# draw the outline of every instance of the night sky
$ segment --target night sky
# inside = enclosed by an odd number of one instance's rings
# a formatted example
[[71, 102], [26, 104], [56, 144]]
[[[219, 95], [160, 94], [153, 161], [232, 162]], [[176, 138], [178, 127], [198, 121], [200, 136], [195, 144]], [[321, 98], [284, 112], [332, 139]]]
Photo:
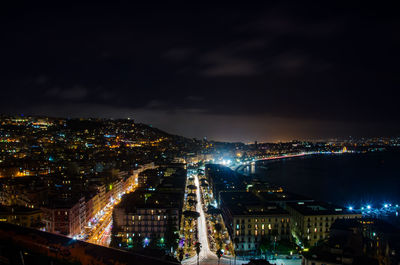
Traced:
[[399, 98], [396, 94], [400, 84], [400, 23], [397, 9], [377, 2], [372, 6], [350, 5], [349, 1], [328, 6], [305, 5], [301, 0], [297, 4], [281, 3], [270, 5], [206, 5], [153, 5], [73, 4], [66, 2], [57, 6], [19, 3], [1, 8], [0, 77], [1, 99], [0, 112], [6, 114], [18, 113], [68, 117], [132, 118], [139, 122], [150, 124], [171, 133], [192, 137], [232, 141], [269, 141], [357, 136], [400, 136]]

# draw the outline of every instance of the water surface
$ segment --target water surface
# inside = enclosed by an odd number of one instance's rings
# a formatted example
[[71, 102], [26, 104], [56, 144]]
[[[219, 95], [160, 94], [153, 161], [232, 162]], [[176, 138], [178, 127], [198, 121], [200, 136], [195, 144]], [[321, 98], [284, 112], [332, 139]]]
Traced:
[[372, 152], [374, 153], [354, 154], [326, 155], [313, 155], [274, 161], [257, 162], [255, 173], [261, 176], [271, 182], [284, 186], [287, 190], [325, 201], [345, 206], [350, 205], [359, 206], [362, 204], [373, 204], [376, 208], [384, 203], [396, 203], [400, 204], [400, 152]]

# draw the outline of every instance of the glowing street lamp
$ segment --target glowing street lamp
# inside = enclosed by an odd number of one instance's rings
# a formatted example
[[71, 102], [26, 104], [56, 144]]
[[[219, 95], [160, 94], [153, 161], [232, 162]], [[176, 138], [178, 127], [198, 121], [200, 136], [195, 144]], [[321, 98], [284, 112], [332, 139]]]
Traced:
[[148, 246], [149, 242], [149, 239], [146, 237], [144, 240], [144, 245], [147, 246]]

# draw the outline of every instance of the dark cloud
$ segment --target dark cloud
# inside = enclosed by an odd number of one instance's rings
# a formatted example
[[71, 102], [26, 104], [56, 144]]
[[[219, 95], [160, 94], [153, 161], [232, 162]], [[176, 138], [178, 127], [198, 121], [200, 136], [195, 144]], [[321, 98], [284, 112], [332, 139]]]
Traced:
[[201, 58], [201, 62], [205, 65], [205, 69], [201, 73], [207, 76], [245, 76], [254, 75], [258, 73], [259, 71], [256, 63], [248, 59], [236, 57], [230, 54], [222, 52], [209, 52], [211, 53], [204, 54]]
[[189, 48], [173, 48], [164, 53], [164, 57], [172, 61], [180, 62], [188, 59], [193, 55], [194, 51], [193, 49]]
[[[2, 92], [1, 112], [25, 112], [68, 116], [89, 115], [101, 117], [139, 115], [142, 121], [157, 124], [163, 129], [190, 136], [211, 135], [219, 139], [253, 139], [257, 136], [262, 140], [311, 135], [330, 136], [338, 135], [389, 134], [398, 133], [400, 128], [399, 103], [394, 95], [400, 84], [398, 61], [400, 57], [399, 17], [392, 8], [378, 5], [361, 7], [348, 3], [344, 9], [340, 3], [321, 3], [310, 6], [297, 2], [276, 4], [213, 6], [136, 5], [86, 4], [61, 8], [56, 5], [20, 5], [3, 9], [0, 19], [4, 39], [0, 44], [0, 85]], [[199, 119], [203, 127], [199, 129], [195, 119]]]
[[58, 87], [52, 88], [46, 91], [45, 96], [56, 98], [63, 100], [82, 100], [87, 96], [88, 92], [86, 88], [78, 86], [74, 86], [76, 87], [62, 89]]

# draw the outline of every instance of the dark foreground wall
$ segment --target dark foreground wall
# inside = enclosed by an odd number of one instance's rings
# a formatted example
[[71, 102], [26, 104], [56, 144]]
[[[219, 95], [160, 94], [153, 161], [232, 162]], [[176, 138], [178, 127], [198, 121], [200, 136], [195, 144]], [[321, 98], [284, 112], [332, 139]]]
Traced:
[[35, 264], [70, 264], [93, 265], [113, 265], [144, 264], [148, 265], [157, 264], [180, 264], [175, 262], [167, 261], [146, 256], [131, 253], [111, 248], [104, 247], [76, 240], [66, 237], [36, 230], [22, 227], [6, 223], [0, 222], [0, 264], [22, 264], [26, 265]]

